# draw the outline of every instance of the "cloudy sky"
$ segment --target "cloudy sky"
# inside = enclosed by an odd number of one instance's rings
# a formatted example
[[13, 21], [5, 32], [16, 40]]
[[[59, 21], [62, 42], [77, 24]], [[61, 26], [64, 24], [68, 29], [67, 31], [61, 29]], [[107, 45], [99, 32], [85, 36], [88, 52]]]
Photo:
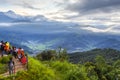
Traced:
[[[4, 11], [12, 10], [18, 14], [25, 15], [43, 15], [47, 18], [51, 20], [54, 20], [66, 22], [75, 22], [82, 25], [88, 25], [87, 27], [83, 27], [80, 29], [88, 30], [94, 32], [102, 32], [119, 33], [120, 27], [119, 21], [120, 23], [120, 0], [0, 0], [0, 11], [6, 12]], [[92, 26], [89, 26], [90, 25]]]

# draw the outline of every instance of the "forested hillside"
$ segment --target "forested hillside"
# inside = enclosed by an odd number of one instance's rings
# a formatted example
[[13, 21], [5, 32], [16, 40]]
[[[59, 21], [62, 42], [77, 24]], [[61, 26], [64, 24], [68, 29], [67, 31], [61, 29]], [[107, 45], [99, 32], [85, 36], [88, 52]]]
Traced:
[[77, 63], [82, 63], [90, 61], [88, 62], [94, 62], [95, 57], [99, 55], [104, 57], [107, 63], [111, 63], [112, 62], [120, 59], [120, 51], [113, 49], [108, 48], [104, 49], [94, 49], [89, 51], [81, 52], [77, 52], [69, 54], [70, 62]]
[[[118, 55], [115, 56], [119, 56], [119, 51], [118, 51], [111, 49], [102, 49], [104, 50], [98, 49], [86, 52], [86, 57], [88, 61], [89, 59], [89, 62], [85, 62], [85, 61], [82, 63], [74, 64], [70, 62], [69, 61], [69, 57], [66, 53], [66, 52], [65, 48], [64, 50], [59, 50], [58, 52], [54, 50], [50, 50], [41, 52], [41, 54], [37, 54], [39, 55], [33, 57], [29, 57], [28, 68], [28, 70], [23, 70], [19, 72], [15, 75], [8, 77], [0, 76], [0, 80], [14, 80], [12, 79], [19, 80], [119, 80], [120, 78], [120, 62], [119, 58], [115, 57], [114, 58], [113, 53]], [[112, 60], [111, 64], [107, 63], [109, 62], [105, 60], [109, 58]], [[6, 59], [2, 60], [4, 58], [1, 58], [0, 63], [3, 64]], [[88, 57], [87, 56], [89, 56], [94, 59], [93, 60], [93, 61]], [[97, 52], [99, 54], [101, 54], [101, 56], [97, 56]], [[81, 58], [85, 56], [82, 56], [78, 58]], [[91, 56], [89, 55], [87, 54], [92, 54]], [[102, 55], [107, 57], [102, 57]], [[3, 72], [0, 73], [4, 73], [4, 70]], [[2, 68], [2, 67], [0, 68], [1, 70]], [[93, 56], [94, 54], [94, 58]], [[113, 56], [113, 58], [111, 57]], [[72, 58], [71, 56], [70, 58]], [[111, 52], [112, 51], [114, 52]], [[117, 53], [114, 53], [115, 52]], [[109, 55], [111, 56], [108, 56]]]

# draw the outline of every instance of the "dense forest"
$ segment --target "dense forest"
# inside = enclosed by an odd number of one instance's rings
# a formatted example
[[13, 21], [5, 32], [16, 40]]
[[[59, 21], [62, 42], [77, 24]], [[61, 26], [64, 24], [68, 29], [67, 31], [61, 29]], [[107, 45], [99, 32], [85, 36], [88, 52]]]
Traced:
[[89, 51], [81, 52], [77, 52], [69, 54], [70, 62], [77, 63], [84, 63], [89, 61], [90, 62], [94, 62], [95, 57], [99, 55], [100, 56], [104, 57], [107, 63], [112, 63], [112, 62], [120, 59], [120, 51], [114, 49], [106, 48], [104, 49], [94, 49]]
[[[19, 80], [120, 80], [120, 59], [119, 61], [120, 52], [116, 50], [112, 49], [95, 49], [90, 51], [79, 53], [80, 52], [68, 55], [66, 50], [61, 48], [57, 50], [48, 50], [44, 51], [37, 55], [33, 57], [30, 57], [29, 55], [28, 70], [24, 70], [19, 72], [15, 75], [7, 77], [1, 76], [0, 75], [0, 80], [14, 80], [12, 79]], [[0, 74], [1, 74], [7, 71], [6, 67], [8, 66], [6, 64], [8, 60], [9, 59], [7, 58], [11, 56], [5, 56], [2, 58], [0, 58]], [[75, 61], [76, 60], [78, 61]]]

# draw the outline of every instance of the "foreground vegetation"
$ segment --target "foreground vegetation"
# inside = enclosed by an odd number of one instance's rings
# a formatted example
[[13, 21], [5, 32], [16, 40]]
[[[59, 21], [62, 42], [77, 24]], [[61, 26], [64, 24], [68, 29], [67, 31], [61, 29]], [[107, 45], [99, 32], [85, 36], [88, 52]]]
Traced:
[[[110, 63], [112, 64], [107, 63], [104, 57], [100, 56], [96, 56], [94, 59], [94, 62], [88, 62], [76, 64], [73, 64], [69, 62], [68, 57], [66, 54], [66, 50], [61, 50], [57, 52], [58, 51], [51, 50], [47, 50], [49, 51], [44, 51], [40, 54], [39, 54], [35, 57], [29, 57], [29, 64], [28, 69], [29, 70], [25, 71], [18, 72], [16, 76], [15, 75], [15, 80], [120, 80], [120, 60], [117, 60]], [[7, 78], [0, 77], [0, 80], [12, 80], [12, 77], [5, 77]], [[55, 54], [58, 53], [60, 54]]]
[[2, 58], [0, 58], [0, 74], [5, 73], [8, 69], [8, 64], [7, 64], [9, 60], [10, 56], [5, 56]]

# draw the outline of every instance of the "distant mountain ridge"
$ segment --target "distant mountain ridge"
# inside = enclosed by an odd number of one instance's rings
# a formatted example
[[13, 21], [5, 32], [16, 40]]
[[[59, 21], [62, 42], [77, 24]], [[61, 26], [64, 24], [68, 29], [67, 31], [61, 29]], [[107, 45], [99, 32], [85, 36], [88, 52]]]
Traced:
[[14, 12], [10, 10], [6, 12], [0, 12], [0, 22], [31, 22], [32, 21], [33, 22], [44, 21], [48, 20], [42, 15], [32, 16], [22, 16], [18, 14], [17, 14]]
[[[0, 30], [1, 34], [0, 36], [0, 40], [5, 40], [6, 42], [6, 40], [17, 45], [22, 46], [28, 51], [33, 52], [31, 53], [35, 53], [43, 50], [50, 49], [56, 49], [60, 46], [67, 49], [68, 52], [80, 52], [87, 51], [93, 49], [99, 48], [102, 49], [106, 48], [110, 48], [118, 50], [120, 50], [120, 44], [119, 46], [120, 42], [119, 39], [120, 37], [118, 36], [112, 35], [104, 35], [98, 36], [100, 35], [94, 35], [93, 37], [93, 34], [83, 35], [78, 34], [74, 33], [65, 33], [49, 34], [32, 34], [20, 32], [6, 31], [4, 33], [4, 30]], [[6, 33], [10, 33], [8, 34], [6, 36]], [[113, 38], [111, 37], [113, 36]]]
[[120, 59], [120, 51], [114, 49], [107, 48], [103, 49], [94, 49], [89, 51], [81, 52], [77, 52], [70, 54], [69, 53], [70, 61], [74, 63], [79, 63], [90, 62], [94, 62], [94, 61], [97, 56], [101, 56], [105, 58], [106, 62], [111, 63], [113, 62], [111, 61], [116, 61]]
[[31, 53], [36, 53], [39, 51], [45, 50], [48, 49], [56, 49], [60, 46], [67, 49], [69, 53], [70, 52], [80, 52], [87, 51], [93, 49], [99, 48], [101, 49], [106, 48], [110, 48], [118, 50], [120, 50], [120, 35], [118, 34], [97, 33], [95, 33], [80, 29], [81, 26], [87, 27], [91, 25], [80, 25], [76, 23], [70, 22], [63, 22], [50, 20], [43, 16], [44, 15], [30, 16], [23, 16], [19, 15], [12, 11], [7, 11], [9, 12], [0, 12], [0, 40], [3, 40], [8, 41], [17, 45], [23, 46], [28, 51], [33, 52]]

